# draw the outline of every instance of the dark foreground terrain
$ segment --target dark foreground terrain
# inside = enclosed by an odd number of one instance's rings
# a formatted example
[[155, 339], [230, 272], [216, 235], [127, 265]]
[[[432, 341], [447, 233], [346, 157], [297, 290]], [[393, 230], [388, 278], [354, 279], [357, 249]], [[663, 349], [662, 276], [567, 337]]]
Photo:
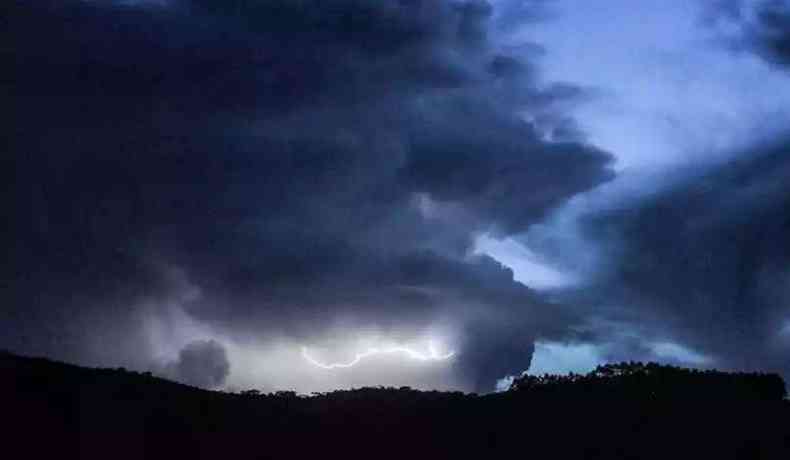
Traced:
[[605, 366], [585, 376], [523, 378], [508, 392], [483, 396], [386, 388], [341, 391], [304, 398], [288, 392], [266, 395], [252, 391], [238, 394], [204, 391], [143, 374], [118, 370], [85, 368], [46, 360], [0, 354], [0, 406], [2, 410], [2, 458], [200, 459], [295, 458], [435, 459], [442, 458], [626, 459], [631, 458], [668, 459], [790, 459], [790, 408], [781, 377], [768, 374], [731, 374], [693, 371], [651, 364], [629, 363]]

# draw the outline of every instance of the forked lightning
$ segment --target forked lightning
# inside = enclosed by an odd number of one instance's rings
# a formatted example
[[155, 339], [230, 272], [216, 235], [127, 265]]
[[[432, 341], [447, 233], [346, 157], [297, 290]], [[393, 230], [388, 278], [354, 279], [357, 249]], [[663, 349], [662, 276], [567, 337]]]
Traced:
[[305, 360], [318, 367], [325, 369], [330, 369], [349, 368], [355, 366], [363, 360], [370, 357], [382, 354], [402, 354], [409, 358], [420, 361], [445, 361], [450, 359], [456, 354], [452, 351], [442, 354], [438, 352], [433, 342], [428, 342], [428, 353], [424, 353], [414, 349], [405, 346], [373, 347], [369, 348], [365, 351], [356, 354], [352, 360], [347, 362], [325, 363], [313, 358], [309, 353], [306, 347], [302, 347], [302, 355]]

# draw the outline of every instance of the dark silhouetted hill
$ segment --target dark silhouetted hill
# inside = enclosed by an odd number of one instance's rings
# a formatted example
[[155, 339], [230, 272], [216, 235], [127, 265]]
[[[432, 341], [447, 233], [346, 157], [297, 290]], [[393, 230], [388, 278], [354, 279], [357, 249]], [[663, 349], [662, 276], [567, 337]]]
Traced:
[[689, 369], [655, 363], [626, 362], [599, 366], [589, 374], [549, 375], [539, 376], [525, 375], [515, 380], [510, 390], [540, 398], [578, 398], [582, 399], [673, 400], [698, 401], [704, 400], [767, 401], [783, 400], [787, 395], [784, 380], [778, 374], [746, 373], [733, 373], [710, 370]]
[[3, 413], [3, 458], [92, 459], [230, 459], [357, 458], [438, 459], [442, 458], [631, 459], [790, 459], [790, 403], [786, 402], [784, 382], [776, 375], [696, 371], [654, 364], [626, 363], [603, 366], [586, 375], [524, 377], [516, 379], [510, 391], [482, 396], [452, 392], [418, 391], [408, 388], [367, 388], [318, 394], [306, 398], [291, 392], [266, 394], [253, 390], [237, 394], [207, 391], [122, 369], [90, 369], [38, 358], [26, 358], [4, 353], [0, 355], [0, 407]]

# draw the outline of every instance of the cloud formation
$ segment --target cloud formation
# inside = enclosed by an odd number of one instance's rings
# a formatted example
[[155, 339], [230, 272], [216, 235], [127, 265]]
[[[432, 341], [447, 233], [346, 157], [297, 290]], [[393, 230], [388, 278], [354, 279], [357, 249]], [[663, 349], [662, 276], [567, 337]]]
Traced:
[[225, 348], [219, 343], [213, 340], [192, 341], [180, 350], [177, 361], [168, 364], [165, 369], [164, 374], [169, 377], [187, 384], [208, 389], [219, 387], [224, 384], [230, 372], [230, 365]]
[[[610, 155], [585, 143], [556, 106], [579, 95], [578, 88], [541, 84], [532, 62], [501, 50], [489, 33], [493, 6], [482, 1], [356, 0], [200, 0], [164, 2], [66, 2], [13, 3], [4, 33], [14, 46], [2, 50], [3, 57], [16, 65], [1, 89], [14, 101], [4, 119], [13, 119], [4, 203], [15, 217], [4, 240], [9, 256], [4, 268], [3, 347], [91, 364], [125, 362], [141, 367], [161, 353], [145, 331], [150, 316], [167, 315], [175, 303], [197, 322], [242, 342], [275, 335], [299, 341], [331, 340], [340, 331], [379, 329], [389, 337], [409, 339], [437, 328], [453, 330], [462, 379], [478, 390], [492, 387], [497, 378], [529, 367], [535, 337], [562, 337], [575, 317], [513, 280], [512, 272], [487, 257], [470, 255], [475, 236], [487, 232], [502, 235], [520, 232], [571, 197], [611, 179]], [[189, 363], [220, 355], [186, 347], [178, 358]], [[160, 267], [178, 267], [189, 283], [174, 283]], [[186, 363], [184, 379], [213, 384], [222, 379], [198, 379]]]
[[755, 16], [755, 24], [747, 29], [747, 43], [753, 46], [760, 55], [768, 61], [783, 67], [790, 66], [790, 3], [783, 0], [767, 0], [757, 4]]
[[[780, 1], [705, 2], [707, 16], [694, 35], [718, 61], [734, 70], [722, 81], [733, 95], [708, 99], [716, 107], [733, 110], [731, 119], [713, 121], [714, 129], [703, 138], [706, 142], [723, 131], [740, 133], [715, 148], [695, 149], [692, 144], [678, 150], [683, 158], [675, 164], [652, 169], [643, 160], [624, 170], [617, 180], [580, 197], [545, 221], [515, 239], [554, 264], [575, 286], [556, 288], [546, 294], [573, 309], [577, 315], [586, 318], [574, 339], [548, 343], [551, 353], [539, 341], [533, 360], [533, 372], [572, 355], [577, 371], [605, 361], [632, 360], [656, 360], [689, 366], [778, 371], [790, 376], [786, 357], [790, 351], [788, 336], [788, 223], [790, 171], [788, 132], [780, 99], [790, 86], [782, 44], [790, 30], [785, 23], [789, 3]], [[690, 75], [716, 72], [714, 67], [696, 62], [680, 81], [685, 86], [696, 88]], [[678, 110], [699, 107], [691, 94], [679, 103]], [[676, 135], [659, 137], [682, 145], [683, 130], [674, 130]], [[759, 110], [741, 110], [732, 100], [741, 98]], [[658, 44], [671, 48], [681, 41], [665, 40], [660, 34]], [[612, 123], [608, 125], [631, 138], [632, 132]], [[686, 2], [667, 2], [667, 8], [690, 5]], [[732, 75], [750, 67], [744, 80]], [[678, 17], [669, 17], [668, 27], [677, 27]], [[675, 68], [666, 62], [656, 69]], [[709, 89], [715, 85], [708, 81], [700, 88]], [[688, 117], [688, 125], [703, 118]], [[620, 9], [617, 13], [627, 15], [633, 12]], [[762, 129], [775, 123], [776, 129]], [[687, 59], [692, 53], [678, 55]]]
[[[790, 192], [790, 162], [787, 157], [788, 144], [783, 142], [753, 151], [737, 160], [701, 173], [686, 173], [685, 178], [653, 195], [622, 208], [597, 214], [586, 222], [587, 236], [599, 244], [616, 249], [594, 279], [572, 297], [580, 303], [583, 298], [597, 306], [598, 313], [634, 334], [641, 343], [666, 339], [713, 358], [713, 362], [702, 363], [733, 369], [770, 370], [790, 373], [786, 360], [789, 344], [781, 329], [790, 317], [787, 262], [790, 255], [790, 222], [787, 218]], [[656, 354], [657, 349], [645, 350], [644, 355]], [[613, 332], [599, 329], [605, 337]]]
[[770, 64], [779, 67], [787, 67], [790, 63], [790, 4], [786, 0], [721, 0], [710, 5], [705, 14], [703, 24], [711, 27], [726, 38], [726, 42], [733, 50], [756, 54]]

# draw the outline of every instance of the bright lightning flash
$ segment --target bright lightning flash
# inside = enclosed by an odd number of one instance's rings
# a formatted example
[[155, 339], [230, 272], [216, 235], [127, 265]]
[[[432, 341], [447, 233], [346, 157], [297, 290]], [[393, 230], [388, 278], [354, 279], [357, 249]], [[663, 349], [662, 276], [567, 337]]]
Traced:
[[382, 354], [402, 354], [409, 358], [420, 361], [445, 361], [453, 357], [455, 353], [453, 351], [443, 354], [438, 352], [433, 342], [429, 340], [428, 345], [428, 353], [424, 353], [405, 346], [372, 347], [363, 352], [357, 353], [353, 359], [349, 362], [329, 363], [324, 363], [311, 357], [306, 347], [302, 347], [302, 355], [305, 360], [318, 367], [325, 369], [349, 368], [354, 366], [366, 358]]

